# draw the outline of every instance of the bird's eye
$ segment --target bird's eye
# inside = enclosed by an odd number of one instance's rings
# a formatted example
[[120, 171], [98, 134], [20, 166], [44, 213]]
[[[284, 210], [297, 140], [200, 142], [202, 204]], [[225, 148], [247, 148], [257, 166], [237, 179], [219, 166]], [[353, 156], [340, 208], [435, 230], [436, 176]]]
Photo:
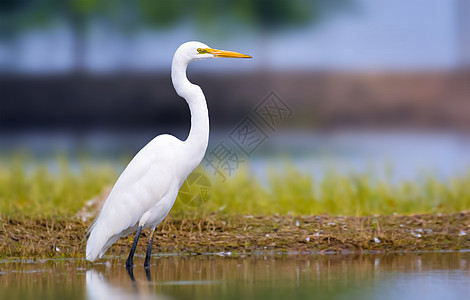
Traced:
[[203, 49], [201, 48], [197, 48], [197, 52], [199, 53], [203, 53]]

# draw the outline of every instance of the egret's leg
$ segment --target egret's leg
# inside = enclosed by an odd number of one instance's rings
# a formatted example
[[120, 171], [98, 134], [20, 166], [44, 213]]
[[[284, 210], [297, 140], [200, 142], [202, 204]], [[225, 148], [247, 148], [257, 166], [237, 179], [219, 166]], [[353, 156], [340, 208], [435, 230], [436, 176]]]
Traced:
[[146, 254], [144, 265], [145, 268], [149, 268], [150, 266], [151, 251], [152, 251], [153, 242], [155, 230], [155, 226], [154, 228], [152, 228], [147, 249]]
[[127, 260], [126, 263], [126, 268], [129, 268], [133, 266], [133, 259], [134, 255], [138, 242], [142, 230], [142, 226], [139, 226], [137, 230], [136, 236], [135, 236], [132, 247]]
[[151, 282], [152, 281], [151, 276], [150, 268], [145, 268], [146, 276], [148, 282]]

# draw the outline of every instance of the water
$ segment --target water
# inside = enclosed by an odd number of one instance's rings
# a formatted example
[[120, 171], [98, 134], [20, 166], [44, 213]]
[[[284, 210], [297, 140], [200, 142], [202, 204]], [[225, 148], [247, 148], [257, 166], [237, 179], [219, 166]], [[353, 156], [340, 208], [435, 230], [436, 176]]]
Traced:
[[[449, 133], [387, 132], [374, 131], [346, 132], [300, 135], [285, 135], [281, 134], [268, 141], [266, 147], [261, 149], [258, 157], [248, 162], [261, 179], [268, 163], [279, 163], [280, 157], [279, 153], [284, 153], [284, 157], [293, 161], [297, 168], [313, 174], [317, 178], [322, 178], [324, 174], [332, 170], [342, 174], [361, 173], [367, 173], [394, 182], [419, 180], [426, 176], [430, 176], [444, 180], [465, 174], [470, 170], [470, 136], [461, 134]], [[266, 155], [271, 148], [272, 156]]]
[[[297, 168], [313, 175], [317, 178], [322, 178], [327, 172], [334, 170], [342, 174], [359, 173], [367, 172], [394, 182], [422, 179], [425, 175], [444, 180], [467, 173], [470, 169], [470, 135], [450, 132], [417, 132], [399, 131], [395, 132], [375, 131], [340, 131], [332, 133], [310, 132], [275, 132], [249, 157], [239, 155], [243, 161], [239, 167], [246, 167], [261, 180], [265, 179], [270, 166], [282, 168], [285, 162], [291, 163]], [[72, 163], [78, 166], [82, 163], [79, 158], [84, 157], [97, 164], [108, 163], [115, 167], [117, 172], [122, 171], [129, 160], [136, 152], [156, 135], [152, 130], [139, 133], [111, 133], [107, 132], [76, 136], [58, 133], [0, 134], [0, 153], [16, 153], [20, 149], [32, 154], [35, 160], [45, 162], [54, 168], [58, 154], [66, 154]], [[233, 149], [237, 149], [224, 132], [216, 132], [211, 135], [207, 156], [211, 151], [221, 141]], [[182, 132], [178, 136], [184, 139], [187, 133]]]
[[355, 299], [466, 299], [470, 293], [470, 252], [446, 253], [435, 253], [377, 254], [349, 255], [276, 255], [236, 257], [222, 257], [214, 255], [192, 256], [176, 256], [170, 255], [153, 258], [149, 274], [144, 271], [142, 258], [136, 258], [133, 274], [135, 281], [132, 280], [125, 268], [123, 259], [115, 259], [92, 265], [81, 259], [61, 260], [50, 260], [43, 262], [0, 262], [0, 298], [5, 299], [204, 299]]

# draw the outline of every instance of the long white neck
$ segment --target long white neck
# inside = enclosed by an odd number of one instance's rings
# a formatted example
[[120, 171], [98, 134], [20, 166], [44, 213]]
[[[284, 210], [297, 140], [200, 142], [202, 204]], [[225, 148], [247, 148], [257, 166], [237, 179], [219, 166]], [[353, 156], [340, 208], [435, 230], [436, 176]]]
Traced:
[[184, 142], [186, 150], [185, 154], [189, 155], [188, 159], [190, 160], [192, 169], [190, 171], [197, 167], [203, 158], [207, 148], [209, 136], [209, 121], [207, 105], [204, 95], [200, 87], [191, 83], [186, 76], [186, 70], [188, 62], [181, 58], [175, 55], [172, 64], [172, 69], [171, 76], [174, 87], [178, 95], [185, 99], [189, 106], [191, 117], [191, 125], [190, 132], [187, 139]]

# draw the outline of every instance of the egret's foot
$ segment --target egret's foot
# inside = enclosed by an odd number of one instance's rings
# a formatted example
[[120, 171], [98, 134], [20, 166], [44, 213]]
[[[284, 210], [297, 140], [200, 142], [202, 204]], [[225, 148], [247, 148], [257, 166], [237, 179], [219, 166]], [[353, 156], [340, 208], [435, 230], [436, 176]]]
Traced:
[[145, 267], [147, 268], [145, 268], [146, 277], [148, 282], [151, 282], [151, 275], [150, 268]]
[[133, 271], [133, 267], [132, 266], [128, 267], [126, 264], [126, 269], [130, 278], [132, 282], [135, 282], [135, 279]]
[[134, 265], [133, 261], [129, 256], [128, 259], [126, 261], [126, 269], [132, 269]]
[[150, 268], [150, 256], [146, 256], [144, 264], [144, 267], [146, 270]]

